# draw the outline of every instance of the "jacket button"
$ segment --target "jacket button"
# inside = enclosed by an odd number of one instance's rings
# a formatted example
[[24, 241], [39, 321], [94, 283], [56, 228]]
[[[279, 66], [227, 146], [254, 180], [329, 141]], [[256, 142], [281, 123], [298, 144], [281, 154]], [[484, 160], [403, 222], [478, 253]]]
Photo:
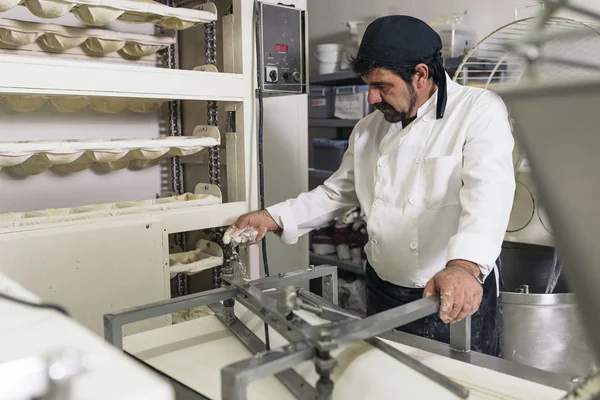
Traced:
[[382, 201], [379, 199], [377, 199], [374, 204], [378, 207], [382, 205]]
[[372, 239], [371, 241], [371, 245], [374, 246], [376, 246], [378, 243], [376, 239]]
[[418, 247], [418, 243], [415, 241], [414, 241], [409, 244], [411, 245], [409, 245], [412, 250], [416, 250]]

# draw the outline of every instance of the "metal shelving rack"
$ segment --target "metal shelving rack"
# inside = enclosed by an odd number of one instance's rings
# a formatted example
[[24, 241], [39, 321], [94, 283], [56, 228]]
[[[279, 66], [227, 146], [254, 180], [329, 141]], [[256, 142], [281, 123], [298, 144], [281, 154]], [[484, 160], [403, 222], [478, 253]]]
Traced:
[[[240, 110], [236, 114], [237, 135], [251, 130], [251, 113], [253, 97], [253, 69], [251, 64], [244, 65], [244, 73], [234, 70], [234, 65], [225, 65], [225, 72], [212, 72], [143, 67], [111, 63], [63, 60], [53, 58], [31, 57], [16, 55], [0, 55], [0, 93], [48, 96], [54, 95], [171, 100], [209, 100], [229, 103], [235, 109]], [[228, 197], [231, 203], [223, 204], [223, 213], [219, 212], [220, 222], [209, 216], [215, 213], [214, 209], [207, 215], [212, 222], [207, 225], [196, 219], [196, 229], [203, 229], [215, 226], [224, 226], [233, 222], [240, 212], [249, 209], [245, 198]], [[238, 23], [235, 29], [234, 40], [241, 42], [243, 48], [252, 50], [252, 30]], [[235, 0], [234, 5], [244, 12], [252, 13], [252, 6], [241, 0]], [[253, 147], [248, 140], [243, 148], [237, 149], [237, 154], [244, 154], [248, 160]], [[230, 190], [231, 194], [240, 193], [236, 189]], [[242, 39], [242, 28], [247, 31]]]
[[356, 275], [363, 276], [365, 275], [365, 262], [355, 263], [351, 261], [340, 260], [337, 256], [333, 255], [318, 255], [311, 252], [310, 257], [311, 264], [318, 265], [331, 265], [336, 266], [342, 271], [348, 272]]
[[[82, 264], [104, 263], [122, 242], [121, 249], [130, 240], [141, 246], [147, 244], [121, 227], [139, 223], [144, 231], [161, 236], [154, 240], [152, 248], [157, 249], [146, 267], [153, 270], [168, 282], [169, 250], [169, 235], [228, 226], [240, 215], [257, 208], [258, 200], [252, 188], [256, 187], [256, 167], [251, 161], [257, 159], [255, 143], [252, 139], [254, 103], [255, 73], [252, 56], [234, 57], [232, 52], [225, 52], [223, 66], [218, 70], [184, 70], [102, 62], [95, 60], [77, 61], [51, 57], [0, 54], [0, 95], [99, 97], [117, 99], [153, 99], [165, 101], [188, 100], [222, 102], [228, 114], [233, 113], [235, 132], [226, 135], [227, 186], [227, 203], [145, 213], [138, 216], [116, 215], [97, 221], [78, 221], [65, 225], [48, 221], [35, 226], [0, 229], [0, 248], [11, 248], [17, 255], [13, 261], [17, 265], [44, 265], [44, 270], [62, 271], [61, 256], [68, 253], [66, 236], [79, 232], [96, 232], [98, 243], [104, 243], [101, 258], [81, 260]], [[219, 17], [227, 28], [223, 38], [225, 48], [234, 50], [239, 54], [252, 54], [254, 50], [253, 26], [245, 22], [253, 20], [254, 3], [244, 0], [232, 0], [235, 15]], [[121, 308], [136, 306], [115, 287], [115, 293], [107, 293], [104, 299], [76, 303], [73, 296], [65, 297], [68, 293], [59, 293], [52, 300], [69, 308], [74, 315], [92, 314], [97, 309], [107, 310], [111, 305]], [[54, 255], [30, 257], [27, 240], [23, 240], [23, 231], [35, 238], [51, 228], [56, 234], [43, 236], [55, 250]], [[26, 277], [36, 273], [34, 268], [21, 268]], [[170, 298], [170, 292], [166, 284], [160, 296]], [[254, 263], [257, 259], [254, 254], [242, 253], [243, 260], [251, 257]], [[122, 298], [109, 298], [118, 295]]]
[[[327, 86], [340, 86], [364, 84], [363, 80], [355, 75], [352, 71], [342, 71], [329, 74], [311, 75], [310, 82], [311, 85]], [[354, 263], [347, 261], [341, 260], [335, 255], [317, 255], [311, 252], [309, 256], [310, 263], [316, 265], [332, 265], [336, 266], [342, 271], [359, 276], [364, 276], [364, 265], [361, 263]], [[353, 128], [359, 120], [329, 119], [309, 119], [308, 124], [309, 128], [333, 128], [337, 130], [337, 137], [340, 138], [347, 135], [349, 130]], [[335, 172], [312, 168], [308, 169], [310, 179], [318, 181], [323, 181], [327, 179]]]
[[315, 85], [327, 86], [342, 85], [351, 85], [362, 84], [364, 83], [361, 78], [357, 77], [352, 71], [341, 71], [328, 74], [319, 74], [311, 75], [310, 84]]

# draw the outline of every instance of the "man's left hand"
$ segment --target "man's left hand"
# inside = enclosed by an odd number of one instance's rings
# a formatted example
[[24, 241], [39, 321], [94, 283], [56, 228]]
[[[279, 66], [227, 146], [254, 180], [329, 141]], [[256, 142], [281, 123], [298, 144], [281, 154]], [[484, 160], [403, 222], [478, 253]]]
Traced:
[[476, 312], [479, 308], [481, 302], [483, 291], [482, 286], [477, 278], [480, 274], [480, 270], [477, 264], [464, 260], [452, 260], [447, 264], [446, 268], [435, 275], [427, 284], [424, 290], [423, 297], [427, 297], [439, 292], [440, 297], [440, 317], [443, 322], [448, 323], [453, 323], [458, 322]]

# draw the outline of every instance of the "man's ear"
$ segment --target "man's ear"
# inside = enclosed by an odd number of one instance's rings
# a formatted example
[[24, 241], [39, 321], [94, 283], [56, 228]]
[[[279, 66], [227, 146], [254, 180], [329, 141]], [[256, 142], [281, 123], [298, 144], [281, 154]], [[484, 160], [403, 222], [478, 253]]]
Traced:
[[429, 74], [429, 69], [427, 65], [423, 63], [416, 65], [415, 68], [416, 73], [414, 77], [416, 86], [419, 88], [423, 87], [429, 79], [430, 75]]

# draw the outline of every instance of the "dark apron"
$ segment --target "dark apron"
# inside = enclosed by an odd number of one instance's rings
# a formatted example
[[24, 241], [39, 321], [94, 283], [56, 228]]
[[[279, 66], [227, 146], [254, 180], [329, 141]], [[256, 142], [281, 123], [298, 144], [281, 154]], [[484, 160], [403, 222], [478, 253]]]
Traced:
[[[501, 357], [501, 318], [497, 294], [495, 273], [491, 272], [483, 286], [483, 294], [480, 309], [471, 316], [471, 331], [472, 339], [471, 350], [497, 357]], [[422, 298], [424, 289], [398, 286], [383, 280], [378, 276], [373, 268], [367, 263], [366, 270], [367, 314], [372, 315]], [[437, 312], [436, 314], [400, 327], [397, 330], [445, 343], [449, 344], [449, 324], [443, 323]], [[502, 277], [502, 272], [498, 264], [499, 277]]]

